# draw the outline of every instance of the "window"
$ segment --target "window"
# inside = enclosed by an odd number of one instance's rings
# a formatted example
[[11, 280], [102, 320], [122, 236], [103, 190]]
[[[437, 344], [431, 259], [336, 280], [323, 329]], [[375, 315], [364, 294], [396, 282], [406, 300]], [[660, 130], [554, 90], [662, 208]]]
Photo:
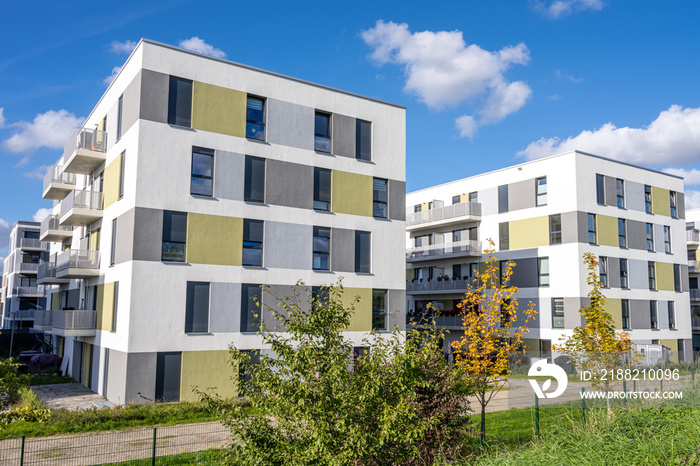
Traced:
[[478, 202], [478, 192], [471, 192], [468, 194], [468, 198], [469, 202]]
[[261, 318], [258, 303], [260, 303], [261, 297], [261, 285], [253, 284], [242, 284], [241, 301], [241, 323], [240, 332], [256, 332], [260, 329], [261, 323]]
[[120, 139], [122, 135], [123, 110], [123, 96], [124, 95], [120, 96], [118, 100], [117, 119], [117, 131], [116, 140]]
[[647, 251], [652, 251], [653, 253], [654, 249], [653, 224], [649, 223], [646, 223], [646, 247]]
[[564, 328], [565, 324], [564, 317], [564, 302], [563, 298], [552, 298], [552, 328]]
[[168, 124], [185, 127], [191, 127], [192, 100], [192, 81], [172, 76], [170, 76], [169, 87], [168, 114]]
[[618, 237], [619, 247], [621, 248], [625, 248], [627, 247], [626, 236], [626, 223], [625, 219], [618, 218]]
[[371, 269], [370, 265], [371, 263], [371, 233], [363, 231], [355, 231], [355, 273], [370, 273]]
[[[499, 273], [498, 278], [502, 285], [507, 286], [508, 286], [508, 284], [509, 280], [505, 280], [506, 276], [507, 266], [508, 260], [504, 259], [500, 259], [502, 260], [499, 260]], [[539, 259], [538, 261], [538, 267], [539, 265]]]
[[628, 263], [627, 259], [622, 258], [621, 257], [619, 266], [620, 268], [620, 284], [621, 288], [625, 289], [629, 288], [628, 281]]
[[373, 216], [376, 218], [387, 218], [387, 179], [375, 178], [373, 180]]
[[313, 207], [315, 210], [326, 211], [330, 211], [331, 191], [331, 170], [319, 168], [314, 168], [314, 198]]
[[678, 264], [673, 264], [674, 282], [674, 291], [679, 292], [681, 292], [681, 274], [680, 265]]
[[187, 282], [186, 306], [185, 333], [204, 333], [209, 331], [209, 296], [210, 284], [206, 282]]
[[420, 204], [416, 204], [414, 207], [414, 213], [418, 213], [422, 211], [422, 205]]
[[652, 290], [656, 290], [655, 273], [655, 262], [649, 260], [648, 265], [648, 273], [649, 289]]
[[376, 290], [372, 290], [372, 330], [387, 330], [386, 299], [387, 290]]
[[664, 246], [665, 252], [670, 254], [671, 252], [671, 243], [670, 226], [665, 226], [663, 227], [664, 231]]
[[258, 202], [263, 203], [265, 196], [265, 159], [250, 156], [245, 156], [244, 200], [250, 202]]
[[622, 325], [622, 329], [630, 329], [630, 316], [629, 299], [622, 299], [621, 302]]
[[452, 197], [452, 205], [458, 204], [461, 203], [461, 196], [457, 195]]
[[214, 158], [214, 150], [196, 147], [193, 147], [192, 154], [191, 185], [191, 194], [211, 197], [213, 194], [213, 180]]
[[360, 160], [371, 161], [371, 122], [358, 119], [356, 121], [356, 159]]
[[114, 294], [113, 303], [112, 324], [111, 331], [116, 333], [117, 327], [118, 304], [119, 286], [119, 282], [114, 282]]
[[605, 195], [604, 176], [600, 174], [596, 174], [596, 190], [597, 204], [601, 205], [605, 205]]
[[675, 304], [672, 300], [667, 303], [668, 305], [668, 313], [669, 329], [674, 330], [676, 329], [675, 308]]
[[331, 144], [330, 121], [331, 115], [327, 113], [317, 111], [315, 114], [315, 140], [314, 147], [316, 151], [330, 153], [331, 151]]
[[469, 264], [470, 268], [470, 277], [472, 278], [476, 278], [478, 274], [479, 268], [478, 263], [471, 263]]
[[113, 266], [115, 263], [116, 244], [117, 226], [117, 220], [116, 218], [112, 220], [112, 228], [111, 243], [110, 262], [110, 266]]
[[653, 300], [651, 301], [650, 302], [650, 313], [651, 329], [656, 330], [660, 329], [659, 328], [657, 309], [657, 301]]
[[499, 223], [499, 250], [509, 250], [509, 222]]
[[315, 270], [329, 270], [330, 244], [330, 228], [322, 227], [315, 227], [313, 229], [313, 261], [312, 268]]
[[674, 218], [678, 218], [677, 211], [677, 193], [674, 191], [670, 191], [670, 209], [671, 217]]
[[122, 152], [120, 162], [120, 177], [119, 192], [119, 196], [120, 200], [123, 197], [124, 193], [125, 170], [125, 152]]
[[263, 228], [264, 222], [260, 220], [256, 220], [244, 219], [243, 230], [243, 240], [242, 263], [243, 266], [262, 266], [263, 260]]
[[264, 141], [265, 139], [265, 132], [264, 109], [265, 100], [257, 97], [248, 96], [247, 100], [246, 115], [246, 138]]
[[596, 215], [590, 213], [587, 215], [588, 233], [588, 238], [589, 244], [597, 244], [596, 225]]
[[503, 185], [498, 187], [498, 199], [499, 213], [508, 212], [509, 207], [508, 204], [508, 185]]
[[542, 206], [547, 205], [547, 181], [546, 177], [536, 178], [536, 206]]
[[624, 187], [624, 180], [620, 179], [616, 179], [617, 206], [619, 208], [625, 208]]
[[162, 258], [162, 261], [181, 262], [185, 261], [187, 227], [187, 213], [168, 211], [164, 211], [163, 216]]
[[562, 237], [561, 214], [555, 214], [549, 216], [549, 223], [550, 245], [562, 243]]
[[549, 262], [549, 257], [544, 257], [542, 258], [538, 258], [538, 287], [546, 287], [550, 285]]
[[647, 185], [644, 185], [644, 189], [645, 209], [646, 213], [652, 213], [652, 193], [651, 186]]
[[606, 288], [608, 287], [608, 258], [601, 256], [599, 259], [599, 275], [600, 281], [602, 286]]

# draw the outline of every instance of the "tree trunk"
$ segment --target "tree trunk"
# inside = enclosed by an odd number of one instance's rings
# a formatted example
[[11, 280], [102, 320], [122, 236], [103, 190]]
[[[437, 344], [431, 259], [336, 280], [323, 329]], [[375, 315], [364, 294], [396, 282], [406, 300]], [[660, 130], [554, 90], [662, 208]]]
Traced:
[[481, 413], [480, 434], [480, 439], [481, 447], [483, 448], [485, 444], [485, 410], [486, 404], [482, 402], [481, 407]]

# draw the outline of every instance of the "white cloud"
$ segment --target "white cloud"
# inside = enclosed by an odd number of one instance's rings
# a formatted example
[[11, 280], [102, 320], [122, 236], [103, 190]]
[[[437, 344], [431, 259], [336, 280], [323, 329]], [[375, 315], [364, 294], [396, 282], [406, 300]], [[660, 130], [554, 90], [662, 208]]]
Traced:
[[554, 94], [547, 96], [547, 100], [552, 101], [557, 101], [562, 100], [562, 97], [558, 94]]
[[6, 249], [6, 247], [9, 243], [9, 234], [11, 230], [12, 225], [7, 221], [1, 218], [0, 219], [0, 249]]
[[117, 41], [115, 40], [110, 43], [109, 48], [110, 52], [117, 54], [130, 54], [133, 50], [138, 44], [138, 42], [128, 40], [123, 42]]
[[[466, 102], [477, 107], [482, 120], [470, 122], [468, 126], [474, 129], [481, 124], [495, 122], [520, 109], [532, 92], [525, 82], [507, 83], [503, 73], [513, 65], [526, 65], [530, 59], [530, 52], [523, 43], [492, 52], [483, 49], [475, 44], [465, 44], [462, 31], [427, 31], [412, 33], [405, 23], [399, 24], [378, 20], [374, 27], [361, 33], [361, 38], [373, 50], [369, 57], [379, 65], [388, 63], [403, 66], [406, 77], [404, 91], [415, 95], [432, 110], [453, 107]], [[466, 120], [455, 122], [461, 132]], [[474, 132], [468, 130], [466, 137]], [[480, 101], [485, 101], [480, 109]]]
[[23, 173], [23, 176], [30, 178], [39, 180], [43, 180], [50, 166], [46, 165], [42, 165], [32, 170], [33, 171]]
[[46, 217], [52, 213], [52, 210], [48, 208], [39, 208], [33, 216], [33, 221], [35, 222], [39, 222], [43, 221]]
[[4, 107], [0, 107], [0, 128], [4, 128], [5, 126]]
[[674, 175], [684, 177], [684, 185], [689, 186], [700, 185], [700, 170], [696, 169], [687, 170], [679, 168], [665, 168], [661, 171]]
[[557, 137], [541, 139], [531, 143], [517, 154], [531, 160], [573, 150], [579, 150], [596, 154], [631, 163], [654, 166], [661, 164], [686, 164], [700, 161], [700, 108], [684, 108], [674, 104], [667, 110], [661, 112], [657, 118], [646, 127], [638, 128], [623, 127], [619, 128], [610, 122], [592, 131], [585, 130], [576, 136], [562, 140]]
[[460, 133], [460, 137], [467, 137], [472, 140], [477, 131], [478, 126], [473, 116], [463, 115], [455, 119], [455, 125]]
[[214, 47], [198, 37], [195, 36], [188, 39], [180, 41], [179, 46], [180, 47], [191, 51], [218, 58], [226, 58], [226, 53], [219, 49]]
[[120, 66], [115, 66], [112, 71], [110, 75], [103, 79], [103, 83], [107, 86], [109, 86], [116, 77], [120, 71], [122, 67]]
[[554, 74], [556, 78], [557, 78], [562, 81], [567, 81], [573, 83], [580, 83], [584, 81], [584, 78], [580, 77], [581, 78], [574, 77], [574, 76], [567, 73], [563, 72], [559, 69], [557, 69]]
[[549, 3], [547, 1], [535, 0], [533, 3], [535, 9], [551, 19], [557, 19], [571, 14], [577, 12], [588, 10], [599, 11], [605, 6], [602, 0], [556, 0]]
[[700, 209], [700, 191], [692, 190], [686, 190], [684, 193], [684, 199], [686, 211], [693, 209]]
[[77, 117], [73, 114], [63, 109], [56, 111], [50, 110], [42, 114], [38, 114], [32, 122], [24, 121], [13, 123], [9, 126], [18, 128], [21, 130], [2, 142], [2, 148], [7, 151], [13, 153], [19, 153], [34, 150], [42, 147], [46, 147], [56, 149], [62, 148], [75, 129], [84, 121], [84, 117]]

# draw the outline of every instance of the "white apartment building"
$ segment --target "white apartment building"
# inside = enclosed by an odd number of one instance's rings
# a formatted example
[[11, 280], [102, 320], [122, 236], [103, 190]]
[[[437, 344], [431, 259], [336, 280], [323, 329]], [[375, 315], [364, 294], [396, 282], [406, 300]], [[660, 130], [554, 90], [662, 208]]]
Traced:
[[698, 249], [700, 245], [700, 208], [686, 211], [686, 234], [688, 261], [689, 281], [689, 287], [691, 314], [692, 341], [693, 353], [697, 356], [700, 352], [700, 290], [698, 284], [700, 277], [700, 268], [698, 265]]
[[407, 314], [414, 318], [421, 316], [429, 301], [444, 313], [436, 321], [451, 330], [446, 346], [460, 336], [461, 320], [456, 311], [456, 305], [470, 287], [471, 281], [485, 260], [483, 253], [489, 238], [495, 242], [495, 257], [500, 261], [513, 260], [516, 264], [510, 284], [519, 287], [518, 300], [522, 309], [531, 300], [539, 313], [525, 339], [530, 351], [545, 357], [551, 356], [551, 345], [582, 323], [579, 311], [590, 288], [586, 283], [587, 271], [581, 259], [589, 251], [598, 257], [607, 305], [618, 328], [626, 330], [637, 345], [660, 345], [668, 349], [671, 360], [690, 360], [692, 347], [683, 182], [679, 177], [589, 154], [574, 151], [537, 160], [425, 189], [407, 194]]
[[405, 222], [405, 108], [385, 102], [143, 39], [47, 175], [43, 196], [54, 200], [53, 214], [41, 224], [41, 239], [53, 244], [41, 281], [55, 286], [49, 309], [38, 317], [34, 327], [53, 332], [56, 348], [72, 376], [117, 404], [151, 400], [187, 400], [195, 398], [190, 387], [216, 387], [220, 395], [234, 395], [233, 369], [227, 363], [229, 345], [251, 350], [261, 346], [253, 298], [260, 297], [262, 284], [284, 297], [299, 279], [311, 287], [332, 284], [342, 277], [348, 303], [355, 295], [361, 298], [346, 335], [359, 346], [371, 328], [386, 329], [405, 322], [404, 246]]

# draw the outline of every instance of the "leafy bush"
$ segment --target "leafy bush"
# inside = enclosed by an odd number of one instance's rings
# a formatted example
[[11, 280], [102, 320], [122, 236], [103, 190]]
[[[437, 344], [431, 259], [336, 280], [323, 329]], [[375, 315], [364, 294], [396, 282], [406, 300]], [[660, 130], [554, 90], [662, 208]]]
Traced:
[[39, 423], [47, 421], [51, 415], [51, 410], [45, 408], [41, 409], [38, 409], [28, 404], [23, 406], [19, 406], [9, 411], [4, 412], [0, 412], [0, 427], [16, 421], [39, 422]]
[[240, 375], [238, 388], [249, 400], [253, 413], [238, 406], [223, 407], [217, 398], [200, 392], [203, 399], [218, 411], [233, 434], [231, 461], [238, 464], [316, 464], [320, 465], [431, 464], [436, 460], [449, 460], [460, 455], [469, 436], [467, 388], [461, 373], [453, 371], [448, 365], [442, 352], [442, 333], [434, 329], [409, 333], [406, 337], [397, 329], [387, 334], [372, 334], [362, 343], [368, 350], [362, 355], [355, 354], [352, 343], [342, 335], [348, 327], [357, 299], [347, 307], [342, 304], [343, 285], [322, 288], [316, 297], [299, 282], [290, 296], [279, 299], [276, 307], [265, 306], [265, 313], [275, 317], [277, 328], [285, 328], [285, 333], [259, 332], [264, 344], [274, 355], [231, 348], [232, 363]]
[[0, 392], [7, 392], [9, 395], [11, 404], [12, 403], [18, 400], [20, 388], [28, 386], [29, 376], [25, 374], [17, 374], [16, 372], [19, 365], [11, 358], [4, 360], [0, 361]]

